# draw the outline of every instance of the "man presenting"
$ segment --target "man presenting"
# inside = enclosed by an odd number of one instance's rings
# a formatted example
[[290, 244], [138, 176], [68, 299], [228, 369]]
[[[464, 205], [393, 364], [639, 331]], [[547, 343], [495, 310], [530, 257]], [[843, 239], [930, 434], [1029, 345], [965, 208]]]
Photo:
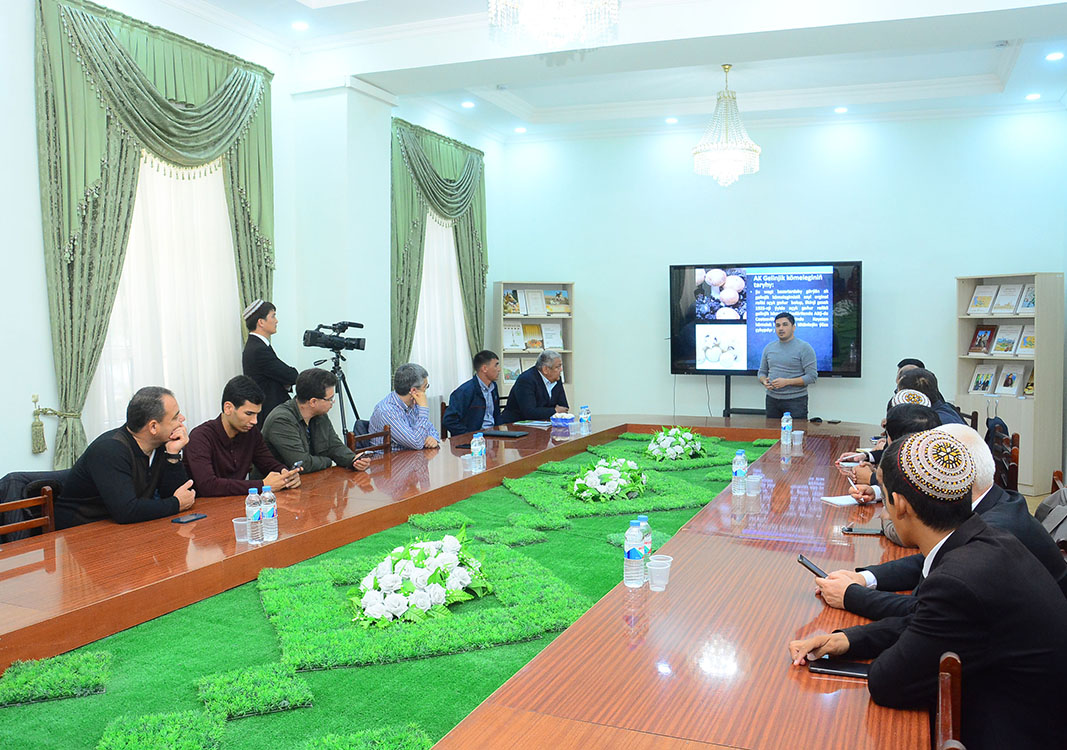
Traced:
[[182, 462], [182, 450], [189, 439], [178, 404], [170, 390], [150, 385], [137, 391], [128, 404], [125, 425], [102, 434], [87, 448], [75, 464], [64, 484], [62, 495], [55, 500], [56, 524], [59, 530], [109, 517], [119, 523], [132, 523], [165, 517], [192, 508], [196, 496]]
[[[369, 424], [370, 433], [381, 432], [386, 424], [390, 425], [393, 449], [407, 449], [418, 450], [438, 447], [435, 428], [430, 420], [426, 394], [428, 387], [428, 372], [419, 364], [407, 363], [398, 367], [393, 377], [393, 390], [375, 406]], [[380, 443], [382, 439], [376, 438], [375, 442]]]
[[[256, 429], [264, 398], [263, 390], [249, 377], [242, 375], [231, 379], [225, 386], [222, 397], [222, 411], [219, 416], [200, 425], [192, 430], [185, 452], [185, 465], [196, 489], [201, 497], [238, 495], [246, 494], [250, 488], [262, 489], [265, 484], [276, 490], [299, 486], [299, 470], [289, 470], [275, 458], [268, 448], [260, 431]], [[260, 480], [248, 480], [248, 475], [253, 465], [264, 478]]]
[[567, 412], [569, 407], [563, 385], [560, 381], [562, 370], [562, 358], [558, 352], [551, 350], [544, 350], [539, 356], [534, 367], [527, 370], [518, 377], [513, 385], [508, 397], [508, 403], [500, 418], [500, 423], [510, 423], [522, 420], [549, 420], [554, 414]]
[[779, 420], [787, 410], [794, 419], [807, 419], [808, 409], [807, 386], [814, 384], [817, 379], [816, 355], [811, 345], [795, 337], [795, 320], [792, 314], [783, 311], [774, 318], [777, 340], [767, 344], [762, 353], [758, 377], [767, 390], [766, 399], [766, 418]]
[[270, 451], [279, 462], [291, 467], [298, 461], [302, 461], [303, 473], [310, 473], [328, 468], [334, 464], [355, 470], [365, 470], [370, 464], [370, 459], [355, 454], [340, 440], [328, 416], [336, 396], [337, 378], [330, 372], [317, 368], [310, 368], [300, 373], [296, 379], [296, 396], [279, 406], [266, 418], [263, 429], [263, 437]]
[[274, 408], [289, 399], [290, 390], [296, 380], [298, 374], [296, 369], [287, 365], [279, 359], [270, 343], [271, 336], [277, 332], [278, 324], [275, 307], [272, 303], [257, 299], [243, 311], [243, 315], [249, 334], [242, 356], [243, 374], [252, 378], [262, 389], [264, 393], [262, 415], [265, 420]]
[[501, 371], [499, 360], [496, 354], [484, 349], [473, 358], [474, 377], [460, 386], [450, 394], [447, 408], [442, 418], [443, 425], [450, 434], [454, 435], [494, 428], [500, 416], [499, 398], [495, 382]]

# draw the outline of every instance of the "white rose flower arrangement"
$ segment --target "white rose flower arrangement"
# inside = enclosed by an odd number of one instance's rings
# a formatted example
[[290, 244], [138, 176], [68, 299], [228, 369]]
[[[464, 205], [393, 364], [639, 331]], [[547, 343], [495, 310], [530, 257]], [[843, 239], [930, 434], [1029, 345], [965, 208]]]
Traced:
[[418, 622], [430, 618], [450, 616], [449, 605], [483, 596], [492, 592], [492, 586], [482, 571], [480, 562], [464, 550], [465, 534], [464, 528], [457, 536], [447, 535], [438, 541], [417, 541], [395, 549], [363, 578], [358, 588], [351, 589], [347, 594], [355, 612], [353, 620], [365, 627], [387, 627], [398, 622]]
[[587, 502], [608, 502], [616, 499], [637, 497], [643, 493], [647, 484], [647, 476], [641, 472], [636, 462], [622, 458], [601, 459], [595, 464], [579, 471], [571, 483], [570, 492], [574, 497]]
[[673, 460], [702, 457], [706, 455], [706, 451], [699, 437], [690, 430], [682, 427], [661, 428], [654, 436], [646, 449], [646, 455], [658, 461]]

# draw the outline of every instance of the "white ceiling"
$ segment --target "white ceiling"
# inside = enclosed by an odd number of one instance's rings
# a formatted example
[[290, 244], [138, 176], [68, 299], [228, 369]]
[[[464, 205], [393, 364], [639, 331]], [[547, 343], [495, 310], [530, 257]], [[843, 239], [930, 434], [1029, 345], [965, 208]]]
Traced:
[[[730, 4], [716, 0], [622, 0], [619, 44], [583, 52], [553, 52], [529, 46], [517, 51], [489, 41], [485, 25], [485, 0], [164, 0], [172, 4], [209, 6], [247, 25], [249, 31], [296, 52], [297, 64], [309, 78], [351, 75], [402, 98], [408, 98], [499, 138], [513, 137], [514, 127], [525, 126], [528, 138], [663, 129], [665, 116], [679, 118], [678, 128], [698, 128], [707, 122], [723, 80], [719, 63], [735, 64], [729, 78], [748, 125], [844, 118], [892, 118], [970, 114], [1031, 109], [1063, 109], [1067, 85], [1067, 60], [1046, 62], [1047, 52], [1067, 50], [1067, 3], [927, 0], [838, 0], [809, 4], [755, 0]], [[290, 27], [295, 19], [309, 23], [309, 30], [297, 33]], [[1042, 95], [1037, 103], [1024, 100], [1029, 92]], [[832, 112], [839, 105], [849, 108], [845, 116]], [[464, 100], [476, 103], [472, 110], [460, 107]]]

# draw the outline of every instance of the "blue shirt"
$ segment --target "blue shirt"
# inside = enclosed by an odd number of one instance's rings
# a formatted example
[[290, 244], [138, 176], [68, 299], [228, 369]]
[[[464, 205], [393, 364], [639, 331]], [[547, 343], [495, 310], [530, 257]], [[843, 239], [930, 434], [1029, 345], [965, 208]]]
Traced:
[[559, 381], [558, 380], [553, 382], [548, 380], [539, 369], [538, 373], [542, 380], [545, 386], [547, 392], [550, 397], [554, 388]]
[[492, 429], [495, 425], [493, 410], [493, 394], [496, 388], [495, 383], [491, 381], [488, 386], [478, 376], [477, 381], [481, 389], [482, 395], [486, 404], [485, 412], [481, 429]]
[[[391, 429], [391, 440], [394, 449], [412, 449], [419, 450], [425, 448], [425, 441], [428, 436], [436, 436], [436, 429], [430, 421], [428, 408], [414, 403], [409, 408], [395, 392], [391, 392], [375, 406], [370, 420], [369, 431], [373, 433], [382, 431], [385, 424], [389, 424]], [[376, 438], [373, 442], [380, 445], [381, 440]]]

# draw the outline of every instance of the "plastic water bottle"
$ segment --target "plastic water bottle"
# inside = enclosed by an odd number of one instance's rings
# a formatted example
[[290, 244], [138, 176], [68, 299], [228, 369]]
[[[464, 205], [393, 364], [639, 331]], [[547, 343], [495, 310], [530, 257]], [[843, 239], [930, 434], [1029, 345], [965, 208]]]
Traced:
[[628, 588], [637, 588], [642, 586], [644, 582], [643, 543], [639, 520], [630, 520], [630, 525], [625, 535], [624, 542], [624, 558], [623, 581]]
[[638, 518], [642, 535], [643, 557], [643, 566], [644, 578], [648, 581], [647, 568], [648, 559], [651, 554], [652, 538], [652, 532], [647, 515], [640, 515]]
[[486, 443], [482, 432], [474, 433], [471, 443], [471, 452], [473, 464], [472, 468], [474, 472], [484, 471], [486, 468]]
[[248, 523], [249, 543], [253, 545], [261, 544], [263, 540], [262, 515], [262, 510], [261, 499], [257, 488], [250, 488], [245, 502], [246, 516]]
[[746, 494], [746, 481], [748, 466], [746, 455], [744, 450], [738, 448], [732, 463], [732, 494], [735, 496], [742, 496]]
[[272, 491], [271, 486], [265, 485], [261, 494], [261, 509], [263, 542], [270, 542], [276, 541], [278, 537], [277, 504], [276, 497]]
[[781, 422], [781, 447], [783, 451], [787, 452], [791, 449], [792, 443], [792, 438], [793, 420], [790, 412], [785, 412], [782, 417]]
[[580, 406], [579, 421], [579, 429], [580, 435], [589, 435], [591, 432], [591, 412], [589, 406]]

